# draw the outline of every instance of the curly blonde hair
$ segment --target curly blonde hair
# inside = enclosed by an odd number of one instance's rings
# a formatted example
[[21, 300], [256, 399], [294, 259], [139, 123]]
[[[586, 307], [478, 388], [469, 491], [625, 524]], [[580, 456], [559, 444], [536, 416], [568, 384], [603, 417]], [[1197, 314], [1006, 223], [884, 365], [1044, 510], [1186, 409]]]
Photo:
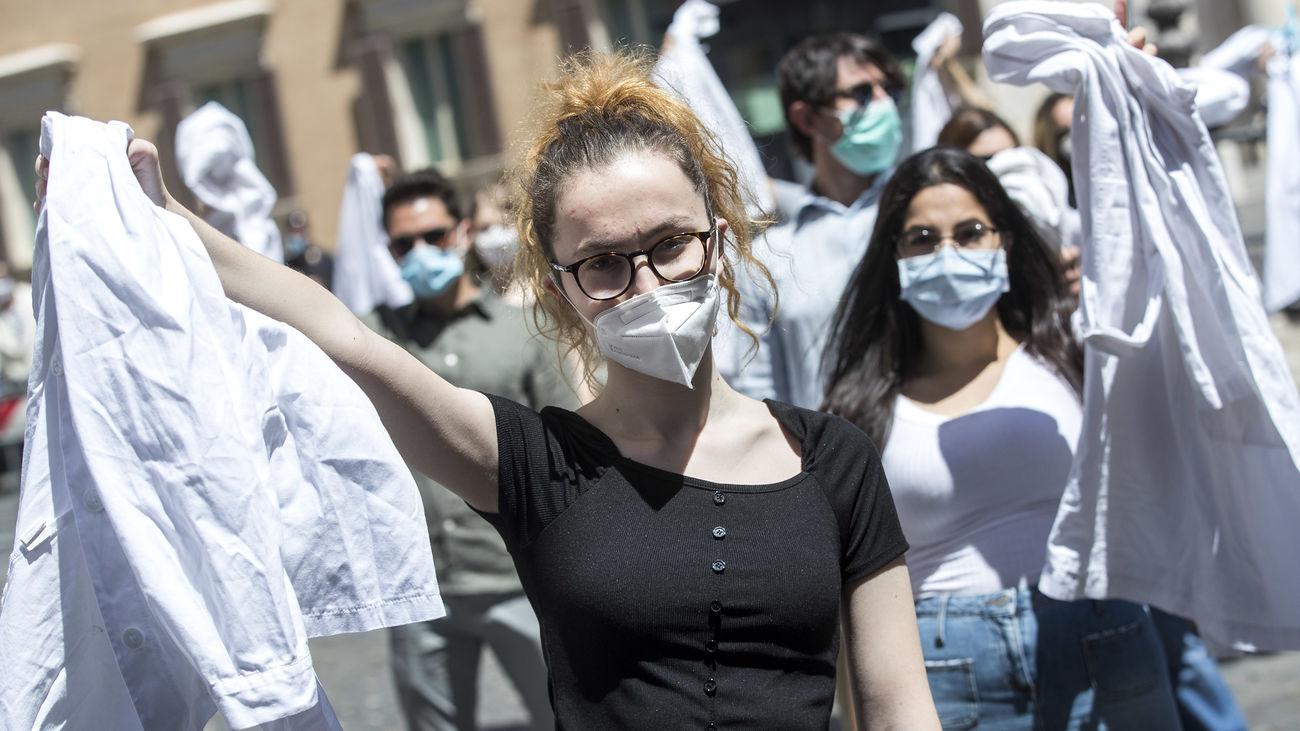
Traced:
[[558, 341], [568, 354], [578, 354], [584, 381], [595, 388], [595, 373], [603, 361], [589, 327], [571, 306], [546, 285], [554, 280], [549, 262], [554, 259], [553, 239], [557, 196], [565, 181], [578, 172], [610, 164], [625, 153], [653, 151], [676, 163], [711, 207], [713, 214], [730, 222], [730, 239], [721, 247], [719, 285], [727, 292], [727, 315], [751, 339], [751, 350], [757, 346], [757, 335], [739, 319], [740, 300], [736, 282], [737, 265], [747, 267], [776, 296], [771, 272], [753, 255], [752, 240], [766, 222], [749, 218], [734, 168], [714, 136], [677, 95], [654, 84], [652, 53], [643, 50], [614, 53], [582, 53], [563, 61], [558, 79], [543, 85], [544, 94], [535, 122], [538, 130], [512, 174], [520, 246], [513, 275], [531, 291], [534, 301], [534, 322], [541, 333]]

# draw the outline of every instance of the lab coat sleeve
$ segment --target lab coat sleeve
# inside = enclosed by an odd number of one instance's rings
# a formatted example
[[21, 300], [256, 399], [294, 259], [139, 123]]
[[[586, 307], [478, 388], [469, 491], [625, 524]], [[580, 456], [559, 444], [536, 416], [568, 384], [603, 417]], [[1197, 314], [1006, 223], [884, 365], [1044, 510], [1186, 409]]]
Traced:
[[705, 0], [685, 0], [675, 13], [667, 33], [671, 41], [657, 63], [655, 73], [657, 83], [662, 87], [675, 91], [689, 106], [715, 138], [723, 153], [735, 168], [742, 193], [751, 215], [770, 213], [774, 207], [774, 202], [761, 156], [744, 120], [706, 55], [700, 40], [718, 32], [718, 8]]
[[911, 42], [916, 58], [911, 94], [910, 120], [911, 124], [911, 150], [918, 151], [932, 147], [937, 141], [940, 132], [951, 117], [954, 106], [947, 90], [943, 85], [938, 71], [931, 67], [931, 61], [936, 51], [950, 38], [963, 32], [963, 26], [956, 16], [949, 13], [941, 13]]
[[1300, 301], [1300, 55], [1282, 55], [1270, 60], [1267, 83], [1269, 104], [1267, 116], [1266, 224], [1265, 256], [1262, 276], [1265, 307], [1271, 314]]
[[1177, 68], [1179, 76], [1196, 89], [1195, 103], [1206, 125], [1211, 128], [1219, 127], [1231, 121], [1246, 108], [1250, 100], [1250, 85], [1246, 79], [1236, 74], [1208, 67]]
[[384, 188], [380, 174], [371, 154], [359, 153], [352, 157], [340, 208], [333, 288], [335, 294], [358, 316], [366, 316], [380, 305], [399, 307], [412, 302], [413, 296], [410, 287], [401, 277], [397, 264], [387, 250], [387, 237], [382, 224], [382, 199]]

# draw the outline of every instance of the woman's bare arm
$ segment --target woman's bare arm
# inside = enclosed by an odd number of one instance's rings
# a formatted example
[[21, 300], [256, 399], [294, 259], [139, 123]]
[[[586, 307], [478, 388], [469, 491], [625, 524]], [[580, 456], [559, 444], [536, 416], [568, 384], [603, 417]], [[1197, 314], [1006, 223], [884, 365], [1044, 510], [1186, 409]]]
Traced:
[[844, 588], [845, 643], [858, 723], [861, 728], [906, 731], [938, 731], [940, 727], [925, 671], [907, 568], [901, 558], [868, 577]]
[[[494, 414], [484, 395], [456, 387], [441, 378], [400, 347], [370, 330], [327, 290], [305, 276], [249, 250], [206, 223], [171, 197], [163, 184], [156, 146], [138, 139], [128, 146], [128, 157], [144, 192], [158, 205], [188, 220], [206, 249], [228, 298], [291, 326], [306, 335], [361, 387], [376, 409], [406, 463], [458, 494], [475, 508], [490, 512], [497, 511], [497, 445]], [[38, 197], [43, 199], [48, 162], [38, 157]]]

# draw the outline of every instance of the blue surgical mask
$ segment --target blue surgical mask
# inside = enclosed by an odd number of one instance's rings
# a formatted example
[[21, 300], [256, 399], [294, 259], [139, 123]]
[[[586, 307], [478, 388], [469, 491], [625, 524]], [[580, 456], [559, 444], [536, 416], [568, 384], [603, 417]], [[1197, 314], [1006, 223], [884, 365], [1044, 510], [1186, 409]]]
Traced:
[[308, 247], [308, 242], [302, 234], [296, 233], [291, 233], [285, 237], [284, 244], [284, 251], [286, 258], [292, 259], [302, 256], [306, 251]]
[[843, 127], [843, 135], [830, 149], [840, 163], [860, 176], [871, 176], [887, 170], [895, 163], [902, 145], [903, 135], [900, 115], [892, 99], [879, 99], [849, 111], [840, 111], [836, 113]]
[[413, 294], [418, 298], [433, 297], [446, 291], [464, 272], [464, 258], [457, 252], [428, 245], [419, 245], [410, 251], [401, 263], [400, 270], [402, 278], [411, 286]]
[[1009, 288], [1009, 278], [1005, 249], [985, 250], [962, 250], [944, 245], [936, 253], [902, 259], [898, 263], [901, 297], [922, 317], [932, 323], [953, 330], [965, 330], [983, 318]]

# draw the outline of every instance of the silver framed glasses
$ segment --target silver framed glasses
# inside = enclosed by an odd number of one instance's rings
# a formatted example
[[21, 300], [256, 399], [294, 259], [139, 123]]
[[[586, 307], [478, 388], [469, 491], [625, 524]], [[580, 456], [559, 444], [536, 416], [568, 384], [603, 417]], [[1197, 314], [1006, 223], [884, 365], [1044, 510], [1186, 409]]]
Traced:
[[991, 237], [999, 232], [997, 228], [979, 221], [968, 221], [956, 225], [950, 235], [941, 235], [938, 230], [929, 228], [914, 228], [904, 232], [897, 240], [897, 253], [900, 258], [910, 258], [934, 253], [946, 241], [952, 241], [958, 249], [980, 249], [987, 248]]

